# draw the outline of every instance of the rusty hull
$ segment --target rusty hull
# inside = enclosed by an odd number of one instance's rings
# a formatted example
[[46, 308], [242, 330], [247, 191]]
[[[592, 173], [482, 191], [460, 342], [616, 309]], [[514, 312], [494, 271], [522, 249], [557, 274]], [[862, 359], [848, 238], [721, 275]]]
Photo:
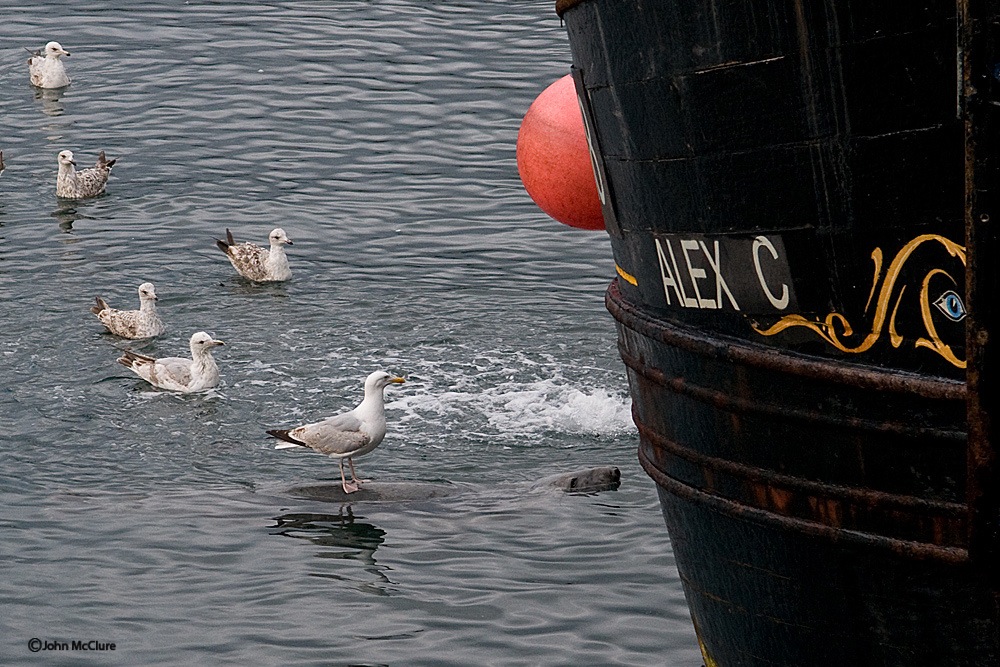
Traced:
[[1000, 665], [1000, 465], [994, 428], [1000, 370], [998, 303], [1000, 264], [1000, 2], [983, 0], [870, 1], [557, 0], [572, 49], [574, 75], [617, 272], [606, 302], [618, 325], [618, 348], [627, 370], [643, 468], [655, 482], [704, 659], [708, 667]]
[[1000, 658], [995, 597], [970, 564], [965, 481], [964, 385], [953, 380], [803, 358], [689, 328], [652, 317], [623, 297], [616, 282], [609, 288], [605, 302], [618, 323], [620, 353], [626, 365], [640, 439], [639, 460], [657, 486], [693, 619], [707, 655], [718, 665], [983, 665]]

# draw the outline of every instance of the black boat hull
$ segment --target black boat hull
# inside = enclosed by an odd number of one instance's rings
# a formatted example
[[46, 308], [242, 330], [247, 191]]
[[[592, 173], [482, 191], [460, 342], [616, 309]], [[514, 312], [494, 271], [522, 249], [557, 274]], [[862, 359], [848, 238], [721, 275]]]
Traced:
[[655, 481], [706, 665], [1000, 665], [1000, 617], [996, 585], [970, 555], [971, 532], [965, 326], [966, 224], [974, 191], [1000, 185], [975, 181], [971, 169], [968, 40], [975, 31], [1000, 33], [1000, 5], [985, 3], [974, 16], [964, 0], [917, 3], [764, 0], [752, 3], [721, 3], [710, 0], [559, 0], [573, 50], [573, 68], [619, 278], [609, 287], [606, 304], [618, 323], [619, 350], [627, 368], [642, 466]]
[[966, 435], [952, 426], [964, 416], [964, 384], [793, 356], [656, 320], [625, 301], [614, 284], [606, 299], [618, 322], [620, 353], [628, 368], [634, 419], [640, 434], [639, 460], [656, 485], [694, 624], [708, 665], [982, 665], [1000, 662], [996, 597], [968, 562], [966, 506], [961, 502]]

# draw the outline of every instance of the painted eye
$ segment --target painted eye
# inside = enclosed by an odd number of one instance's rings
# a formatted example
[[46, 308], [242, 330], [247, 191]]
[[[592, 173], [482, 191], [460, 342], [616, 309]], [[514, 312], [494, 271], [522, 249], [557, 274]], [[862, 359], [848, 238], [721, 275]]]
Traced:
[[965, 318], [967, 314], [964, 304], [961, 298], [955, 291], [949, 290], [941, 295], [933, 304], [948, 318], [953, 321], [958, 322]]

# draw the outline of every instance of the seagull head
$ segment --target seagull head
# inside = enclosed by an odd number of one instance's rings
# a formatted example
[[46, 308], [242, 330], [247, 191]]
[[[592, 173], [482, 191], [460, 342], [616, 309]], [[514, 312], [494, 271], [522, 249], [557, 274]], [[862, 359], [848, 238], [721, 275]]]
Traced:
[[59, 165], [69, 165], [76, 166], [76, 165], [72, 151], [67, 150], [63, 150], [58, 154], [57, 158]]
[[139, 286], [138, 293], [141, 301], [157, 301], [158, 299], [155, 293], [154, 284], [147, 282]]
[[214, 339], [207, 332], [198, 332], [193, 334], [190, 340], [190, 346], [193, 354], [207, 352], [213, 347], [226, 344], [223, 341]]
[[285, 230], [276, 227], [269, 235], [269, 241], [272, 246], [276, 246], [284, 244], [291, 245], [294, 243], [286, 236]]
[[71, 54], [63, 49], [63, 47], [57, 41], [51, 41], [46, 44], [44, 51], [47, 57], [50, 56], [56, 58], [63, 56], [70, 56]]
[[400, 384], [405, 382], [404, 378], [392, 375], [384, 371], [375, 371], [368, 376], [365, 383], [365, 391], [366, 395], [370, 393], [380, 392], [386, 387], [391, 384]]

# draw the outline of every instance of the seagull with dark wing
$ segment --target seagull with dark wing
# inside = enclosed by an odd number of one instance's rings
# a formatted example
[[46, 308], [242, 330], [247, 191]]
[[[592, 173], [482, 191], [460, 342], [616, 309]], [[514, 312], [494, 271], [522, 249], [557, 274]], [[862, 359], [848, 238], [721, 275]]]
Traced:
[[[364, 400], [351, 411], [339, 414], [319, 422], [311, 423], [288, 430], [267, 430], [268, 434], [284, 442], [277, 444], [275, 449], [309, 448], [333, 458], [338, 459], [344, 492], [349, 494], [358, 490], [364, 480], [358, 480], [352, 458], [369, 453], [380, 444], [386, 434], [386, 422], [384, 412], [384, 388], [391, 384], [405, 382], [403, 378], [381, 371], [370, 373], [364, 383]], [[351, 470], [352, 482], [347, 482], [344, 470], [345, 458]]]
[[33, 55], [28, 59], [29, 69], [29, 75], [31, 84], [37, 87], [51, 89], [64, 87], [70, 84], [70, 79], [61, 60], [62, 56], [71, 56], [57, 41], [50, 41], [45, 45], [44, 50], [33, 52], [29, 51]]
[[293, 244], [282, 228], [275, 228], [269, 235], [270, 248], [266, 249], [249, 242], [245, 242], [237, 244], [230, 230], [226, 229], [226, 241], [216, 240], [216, 246], [225, 253], [238, 273], [252, 281], [259, 282], [286, 281], [292, 276], [283, 246]]
[[117, 361], [157, 388], [184, 393], [200, 392], [218, 386], [220, 380], [218, 368], [210, 350], [215, 346], [224, 345], [223, 341], [214, 339], [205, 332], [196, 332], [190, 339], [191, 358], [166, 357], [157, 359], [126, 350]]
[[140, 301], [140, 310], [121, 310], [110, 308], [106, 302], [100, 297], [95, 297], [96, 305], [91, 308], [91, 312], [96, 315], [108, 330], [112, 333], [125, 338], [134, 339], [150, 338], [164, 333], [165, 327], [156, 310], [156, 305], [157, 298], [153, 284], [146, 282], [139, 286], [138, 290]]
[[57, 155], [58, 165], [58, 171], [56, 187], [56, 195], [63, 198], [76, 199], [81, 199], [93, 197], [103, 193], [111, 171], [117, 159], [107, 160], [104, 151], [100, 151], [96, 166], [77, 171], [72, 151], [64, 150]]

